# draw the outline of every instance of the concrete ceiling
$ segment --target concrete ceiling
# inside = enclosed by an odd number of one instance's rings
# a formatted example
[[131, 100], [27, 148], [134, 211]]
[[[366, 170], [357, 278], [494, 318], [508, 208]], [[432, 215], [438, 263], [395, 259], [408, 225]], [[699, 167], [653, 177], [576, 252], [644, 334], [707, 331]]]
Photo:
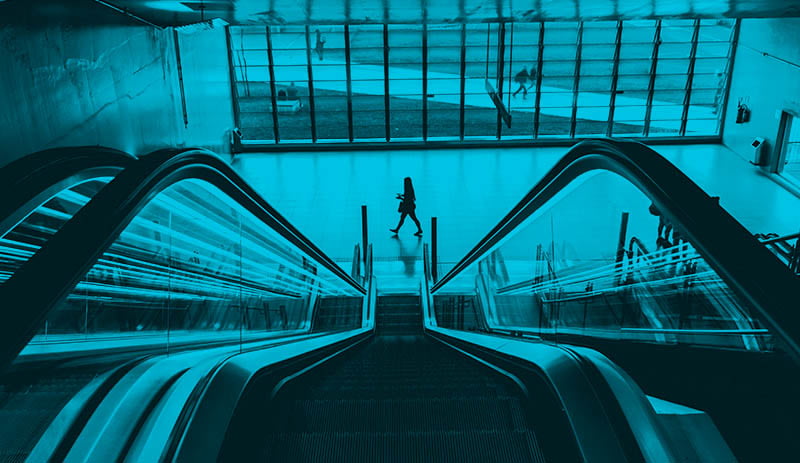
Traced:
[[98, 8], [117, 9], [121, 12], [161, 26], [182, 25], [220, 17], [231, 24], [267, 24], [418, 23], [425, 21], [432, 23], [486, 22], [501, 19], [513, 21], [570, 20], [597, 20], [669, 18], [800, 17], [800, 0], [516, 0], [188, 0], [0, 0], [0, 16], [11, 17], [2, 10], [25, 8], [29, 20], [44, 20], [54, 15], [62, 20], [69, 18], [95, 23], [99, 21]]

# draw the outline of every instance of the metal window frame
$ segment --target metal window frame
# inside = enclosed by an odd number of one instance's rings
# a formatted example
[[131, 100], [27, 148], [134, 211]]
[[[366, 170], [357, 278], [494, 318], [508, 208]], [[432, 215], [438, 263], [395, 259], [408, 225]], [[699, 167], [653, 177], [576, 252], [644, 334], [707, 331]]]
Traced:
[[265, 26], [267, 47], [266, 51], [268, 59], [268, 69], [270, 80], [270, 96], [272, 108], [271, 109], [273, 122], [274, 144], [280, 144], [280, 136], [278, 114], [276, 91], [274, 65], [270, 26]]
[[[505, 59], [505, 43], [506, 23], [501, 21], [498, 25], [498, 41], [497, 60], [496, 64], [497, 68], [496, 74], [497, 86], [497, 95], [498, 99], [502, 104], [503, 97], [503, 93]], [[497, 140], [502, 140], [502, 130], [503, 120], [499, 109], [497, 110], [496, 131], [496, 136]]]
[[545, 31], [545, 22], [541, 20], [538, 39], [537, 62], [536, 93], [534, 103], [533, 139], [539, 139], [541, 104], [541, 92], [543, 72], [543, 62]]
[[460, 115], [459, 122], [459, 141], [464, 141], [465, 137], [465, 108], [466, 72], [466, 24], [462, 24], [460, 38], [461, 38], [460, 65], [460, 98], [459, 111]]
[[650, 73], [647, 92], [646, 108], [643, 132], [642, 137], [649, 137], [651, 120], [657, 70], [659, 55], [659, 51], [661, 43], [661, 32], [662, 22], [660, 18], [656, 22], [653, 43], [653, 50], [651, 54], [651, 62]]
[[309, 98], [308, 96], [309, 106], [310, 127], [311, 133], [312, 143], [317, 143], [316, 121], [315, 106], [314, 83], [311, 54], [310, 33], [310, 26], [306, 24], [304, 29], [305, 33], [306, 48], [307, 68], [308, 78]]
[[423, 22], [422, 27], [422, 107], [422, 140], [427, 142], [428, 134], [428, 53], [428, 33], [427, 22]]
[[350, 31], [350, 25], [345, 23], [343, 33], [345, 49], [346, 90], [347, 106], [348, 135], [348, 139], [351, 144], [354, 140], [353, 113], [352, 83], [351, 60]]
[[700, 30], [700, 19], [694, 19], [693, 32], [691, 42], [691, 47], [689, 59], [689, 65], [687, 73], [687, 79], [685, 89], [679, 136], [685, 136], [688, 119], [689, 109], [691, 101], [692, 88], [696, 58], [699, 34]]
[[239, 129], [241, 128], [241, 122], [239, 98], [237, 84], [237, 80], [233, 57], [233, 47], [231, 34], [229, 25], [225, 25], [225, 30], [227, 54], [229, 69], [229, 76], [231, 89], [232, 109], [235, 127]]
[[389, 72], [389, 47], [388, 24], [384, 22], [383, 27], [383, 45], [384, 67], [384, 103], [385, 125], [385, 139], [388, 143], [391, 139], [390, 91]]
[[613, 133], [617, 89], [618, 83], [621, 45], [623, 28], [623, 21], [618, 19], [615, 40], [615, 48], [613, 60], [612, 75], [610, 93], [609, 110], [607, 123], [606, 136], [611, 137]]
[[741, 19], [736, 17], [734, 24], [732, 34], [729, 45], [730, 49], [727, 63], [728, 67], [725, 83], [725, 91], [722, 104], [722, 109], [719, 116], [720, 118], [717, 130], [717, 135], [721, 137], [724, 133], [728, 104], [730, 100], [731, 81], [732, 79], [735, 62], [736, 53], [738, 45], [740, 31]]
[[573, 94], [572, 109], [570, 123], [569, 138], [575, 138], [578, 101], [580, 78], [580, 74], [582, 55], [582, 47], [584, 22], [579, 20], [576, 41], [576, 55], [574, 69]]
[[183, 121], [185, 128], [188, 128], [188, 114], [183, 75], [182, 60], [180, 51], [179, 34], [177, 29], [173, 29], [173, 35], [176, 60], [176, 67], [178, 79]]

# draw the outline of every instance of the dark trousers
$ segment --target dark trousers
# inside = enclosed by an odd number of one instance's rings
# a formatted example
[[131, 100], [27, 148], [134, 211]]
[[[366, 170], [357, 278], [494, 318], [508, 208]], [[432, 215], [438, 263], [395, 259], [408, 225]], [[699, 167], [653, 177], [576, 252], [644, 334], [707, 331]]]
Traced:
[[421, 231], [421, 228], [420, 223], [417, 217], [416, 218], [415, 210], [411, 209], [413, 210], [406, 212], [401, 212], [401, 216], [398, 224], [396, 228], [398, 230], [400, 229], [403, 224], [405, 220], [406, 216], [409, 216], [416, 225], [419, 231]]

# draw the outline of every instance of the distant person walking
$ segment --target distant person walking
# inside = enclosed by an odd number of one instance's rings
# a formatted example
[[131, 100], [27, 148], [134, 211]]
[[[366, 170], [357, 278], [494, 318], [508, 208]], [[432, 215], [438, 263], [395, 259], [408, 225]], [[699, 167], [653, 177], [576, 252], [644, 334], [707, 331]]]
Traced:
[[417, 236], [421, 236], [423, 232], [421, 228], [420, 223], [415, 213], [415, 200], [416, 200], [411, 178], [407, 176], [404, 180], [404, 190], [403, 194], [397, 194], [396, 198], [401, 200], [397, 211], [401, 214], [399, 222], [396, 228], [389, 230], [394, 233], [397, 234], [405, 220], [406, 216], [410, 216], [413, 221], [416, 225], [418, 230], [415, 234]]
[[326, 38], [322, 34], [320, 30], [316, 28], [315, 32], [316, 38], [316, 42], [314, 50], [317, 54], [320, 61], [323, 61], [324, 46], [326, 42]]
[[530, 77], [526, 66], [524, 66], [523, 69], [514, 76], [514, 82], [520, 85], [513, 94], [513, 97], [516, 97], [519, 92], [523, 90], [523, 99], [526, 99], [528, 91], [526, 85]]
[[[528, 71], [527, 66], [524, 66], [523, 69], [514, 76], [514, 80], [519, 86], [513, 94], [514, 98], [521, 90], [523, 93], [523, 99], [526, 99], [528, 91], [534, 86], [537, 72], [535, 68], [532, 68], [530, 72]], [[531, 82], [530, 86], [526, 87], [526, 86], [529, 81]]]

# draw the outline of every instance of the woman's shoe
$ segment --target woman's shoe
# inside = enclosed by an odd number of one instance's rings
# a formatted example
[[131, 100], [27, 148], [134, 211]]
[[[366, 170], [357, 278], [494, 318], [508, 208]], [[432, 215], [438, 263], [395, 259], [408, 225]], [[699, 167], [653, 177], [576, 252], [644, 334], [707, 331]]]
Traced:
[[422, 236], [423, 232], [421, 230], [417, 232], [413, 235], [418, 236]]

